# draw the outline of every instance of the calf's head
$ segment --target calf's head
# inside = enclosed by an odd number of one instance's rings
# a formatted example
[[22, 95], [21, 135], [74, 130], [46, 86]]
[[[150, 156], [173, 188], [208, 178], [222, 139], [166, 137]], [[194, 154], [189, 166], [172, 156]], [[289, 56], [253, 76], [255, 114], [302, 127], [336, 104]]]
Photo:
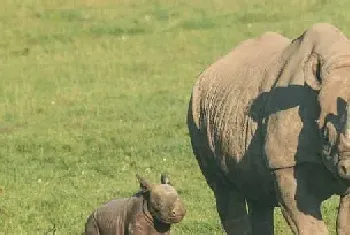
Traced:
[[167, 175], [161, 174], [161, 184], [154, 184], [149, 182], [144, 178], [138, 175], [136, 175], [140, 184], [141, 191], [144, 193], [145, 198], [147, 201], [148, 210], [155, 219], [164, 223], [171, 224], [181, 222], [186, 213], [186, 210], [183, 202], [179, 196], [175, 188], [171, 184], [168, 179]]

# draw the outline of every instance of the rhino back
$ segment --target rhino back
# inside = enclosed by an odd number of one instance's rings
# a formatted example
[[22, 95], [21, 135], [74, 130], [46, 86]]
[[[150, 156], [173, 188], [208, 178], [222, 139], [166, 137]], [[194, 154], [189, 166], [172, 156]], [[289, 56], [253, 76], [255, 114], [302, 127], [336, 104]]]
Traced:
[[242, 168], [251, 169], [252, 164], [257, 166], [254, 159], [260, 156], [262, 152], [262, 140], [259, 136], [259, 123], [262, 118], [264, 105], [267, 98], [265, 95], [269, 91], [276, 81], [281, 63], [280, 57], [284, 48], [290, 44], [290, 40], [276, 33], [265, 33], [261, 37], [244, 41], [236, 47], [229, 53], [208, 67], [200, 76], [193, 88], [189, 111], [189, 120], [206, 138], [207, 143], [212, 155], [226, 173], [230, 173], [236, 169]]

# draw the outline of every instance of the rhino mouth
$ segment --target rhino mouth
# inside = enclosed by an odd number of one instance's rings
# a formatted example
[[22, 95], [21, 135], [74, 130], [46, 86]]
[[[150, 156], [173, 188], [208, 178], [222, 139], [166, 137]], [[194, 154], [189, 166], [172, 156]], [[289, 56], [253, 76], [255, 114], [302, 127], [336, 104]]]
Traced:
[[185, 214], [178, 214], [174, 216], [168, 216], [164, 217], [156, 216], [156, 219], [161, 222], [164, 223], [169, 224], [173, 224], [181, 222], [183, 219]]
[[328, 144], [324, 145], [322, 153], [322, 159], [324, 164], [328, 170], [329, 170], [336, 176], [346, 180], [350, 180], [350, 149], [345, 150], [341, 151], [337, 150], [342, 147], [338, 145], [332, 145], [328, 143]]
[[174, 217], [168, 218], [165, 220], [158, 220], [160, 221], [167, 224], [174, 224], [178, 223], [182, 221], [183, 217], [179, 216], [178, 217]]

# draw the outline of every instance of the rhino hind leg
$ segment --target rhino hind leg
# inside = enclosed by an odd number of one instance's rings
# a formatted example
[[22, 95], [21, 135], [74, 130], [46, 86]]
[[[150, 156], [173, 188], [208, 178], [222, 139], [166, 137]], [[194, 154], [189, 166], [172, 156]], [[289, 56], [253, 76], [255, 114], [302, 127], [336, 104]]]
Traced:
[[225, 231], [228, 235], [234, 235], [238, 234], [247, 235], [251, 235], [252, 231], [250, 222], [248, 214], [246, 208], [246, 202], [244, 196], [237, 190], [224, 184], [221, 184], [221, 182], [217, 182], [212, 188], [215, 196], [216, 202], [216, 207], [223, 227]]
[[292, 230], [294, 234], [301, 235], [315, 234], [320, 235], [329, 235], [328, 230], [322, 219], [321, 208], [322, 198], [315, 196], [312, 192], [312, 187], [309, 181], [314, 180], [314, 177], [307, 178], [307, 171], [311, 169], [301, 167], [297, 167], [293, 168], [288, 168], [275, 170], [274, 172], [276, 179], [276, 191], [280, 204], [283, 216]]
[[251, 223], [252, 227], [252, 233], [255, 235], [261, 234], [268, 235], [273, 235], [274, 233], [274, 206], [269, 204], [264, 203], [259, 201], [248, 201], [248, 210]]
[[193, 125], [189, 122], [192, 148], [194, 154], [198, 162], [199, 167], [206, 180], [207, 183], [214, 193], [217, 211], [219, 215], [223, 228], [228, 235], [251, 235], [251, 228], [248, 215], [246, 209], [246, 202], [244, 196], [230, 184], [227, 181], [216, 164], [215, 158], [209, 147], [206, 137]]

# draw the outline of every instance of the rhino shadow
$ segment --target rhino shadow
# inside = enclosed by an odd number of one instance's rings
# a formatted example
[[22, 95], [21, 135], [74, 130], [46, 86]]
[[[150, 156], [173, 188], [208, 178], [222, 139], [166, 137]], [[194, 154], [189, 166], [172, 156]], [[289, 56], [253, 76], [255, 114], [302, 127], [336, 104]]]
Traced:
[[[299, 115], [300, 119], [303, 123], [303, 127], [300, 132], [298, 138], [298, 143], [299, 143], [295, 157], [297, 164], [303, 164], [298, 157], [303, 149], [299, 146], [308, 136], [308, 132], [317, 130], [317, 122], [314, 121], [319, 117], [320, 109], [317, 97], [317, 93], [307, 86], [297, 85], [290, 85], [287, 87], [274, 87], [271, 91], [261, 93], [257, 98], [253, 100], [247, 114], [251, 118], [258, 123], [258, 127], [254, 134], [250, 144], [240, 164], [244, 167], [251, 166], [250, 160], [247, 156], [256, 154], [258, 150], [264, 145], [264, 141], [267, 131], [267, 125], [270, 115], [285, 110], [299, 106]], [[313, 187], [312, 190], [316, 190], [316, 194], [322, 194], [326, 199], [331, 192], [324, 190], [328, 183], [335, 183], [335, 179], [323, 164], [314, 168], [314, 164], [308, 164], [311, 168], [308, 177], [315, 178], [315, 173], [319, 176], [320, 186]], [[321, 220], [318, 212], [310, 210], [310, 205], [303, 205], [298, 201], [298, 208], [305, 213], [313, 216]], [[346, 102], [342, 99], [338, 97], [337, 104], [338, 114], [344, 114], [346, 107]], [[326, 120], [335, 124], [339, 117], [333, 114], [327, 114]], [[295, 197], [301, 197], [305, 193], [300, 187], [304, 184], [298, 182], [297, 187], [297, 192]], [[271, 174], [267, 160], [263, 157], [260, 163], [265, 164], [267, 170], [266, 175]], [[269, 192], [269, 194], [272, 198], [272, 204], [277, 205], [276, 197], [275, 192]], [[295, 170], [294, 178], [304, 177], [299, 174], [301, 173]], [[270, 184], [274, 184], [272, 177], [267, 177], [272, 180]], [[342, 130], [345, 126], [340, 126], [338, 130]], [[320, 168], [322, 172], [319, 172]]]

